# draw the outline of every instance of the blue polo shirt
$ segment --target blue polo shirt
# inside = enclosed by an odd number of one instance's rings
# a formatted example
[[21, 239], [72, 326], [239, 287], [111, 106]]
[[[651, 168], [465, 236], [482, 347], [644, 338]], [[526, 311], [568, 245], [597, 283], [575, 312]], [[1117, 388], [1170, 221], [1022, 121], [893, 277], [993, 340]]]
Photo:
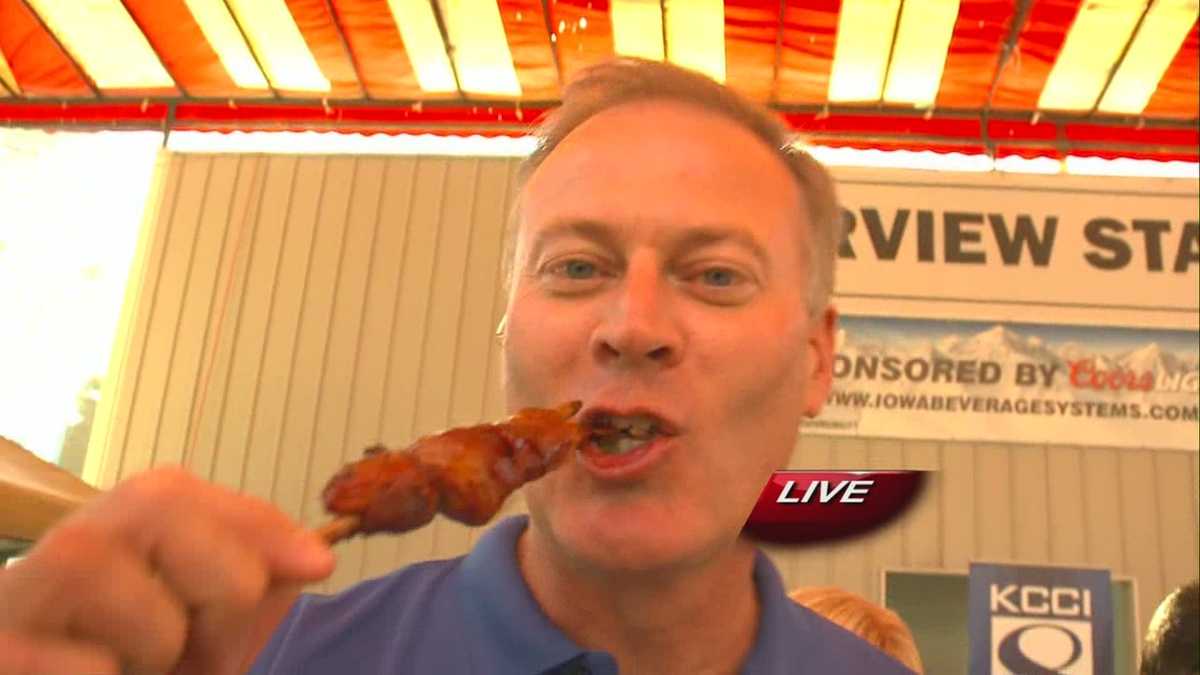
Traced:
[[[420, 563], [358, 585], [336, 596], [302, 595], [259, 656], [251, 672], [256, 675], [350, 674], [375, 673], [526, 675], [617, 675], [616, 661], [608, 653], [582, 649], [550, 622], [533, 598], [518, 569], [515, 544], [529, 521], [523, 515], [501, 521], [480, 539], [470, 554], [456, 559]], [[759, 551], [753, 573], [761, 605], [761, 619], [755, 643], [741, 671], [745, 674], [903, 674], [911, 672], [856, 636], [789, 600], [774, 565]]]

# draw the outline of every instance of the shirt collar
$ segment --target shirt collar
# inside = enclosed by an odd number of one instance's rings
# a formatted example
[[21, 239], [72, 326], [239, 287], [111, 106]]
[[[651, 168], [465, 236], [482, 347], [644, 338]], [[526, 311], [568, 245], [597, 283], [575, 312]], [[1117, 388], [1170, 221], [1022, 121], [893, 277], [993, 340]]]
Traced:
[[757, 636], [753, 647], [742, 667], [742, 673], [761, 673], [792, 672], [805, 661], [805, 654], [820, 646], [810, 645], [812, 632], [810, 617], [788, 596], [780, 574], [770, 559], [761, 550], [757, 550], [754, 566], [753, 575], [760, 605], [760, 614]]
[[[491, 673], [541, 673], [586, 653], [550, 621], [532, 595], [519, 569], [517, 561], [517, 540], [528, 524], [528, 516], [514, 516], [500, 522], [483, 535], [463, 561], [460, 591], [463, 608], [473, 634], [472, 648]], [[804, 614], [787, 595], [780, 575], [768, 557], [760, 550], [756, 552], [753, 574], [760, 604], [760, 619], [755, 643], [742, 669], [743, 674], [779, 672], [781, 666], [795, 667], [811, 647], [806, 638], [810, 631], [797, 631], [797, 622], [806, 624]]]
[[582, 654], [584, 650], [553, 625], [536, 602], [520, 572], [517, 561], [517, 540], [528, 524], [528, 516], [514, 516], [501, 521], [482, 536], [462, 563], [461, 598], [465, 616], [472, 626], [475, 640], [473, 647], [489, 672], [508, 673], [542, 673]]

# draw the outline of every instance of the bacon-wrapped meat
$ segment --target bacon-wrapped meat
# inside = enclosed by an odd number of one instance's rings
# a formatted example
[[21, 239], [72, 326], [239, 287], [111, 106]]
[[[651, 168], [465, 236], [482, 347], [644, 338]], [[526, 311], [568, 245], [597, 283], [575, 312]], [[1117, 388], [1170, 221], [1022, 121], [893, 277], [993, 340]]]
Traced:
[[538, 478], [561, 463], [574, 450], [581, 449], [589, 434], [571, 419], [582, 406], [576, 400], [553, 409], [523, 409], [503, 423], [453, 429], [420, 439], [400, 451], [389, 451], [378, 445], [367, 449], [364, 458], [347, 465], [327, 483], [322, 497], [327, 510], [341, 518], [321, 530], [328, 539], [335, 540], [361, 533], [409, 531], [427, 524], [438, 511], [465, 524], [480, 525], [492, 519], [510, 493], [525, 483]]

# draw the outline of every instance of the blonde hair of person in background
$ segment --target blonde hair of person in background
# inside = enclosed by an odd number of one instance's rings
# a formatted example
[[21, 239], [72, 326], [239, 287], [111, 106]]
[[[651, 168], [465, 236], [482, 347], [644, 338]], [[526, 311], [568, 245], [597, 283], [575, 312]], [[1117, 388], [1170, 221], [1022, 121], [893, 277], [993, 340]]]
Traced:
[[858, 595], [837, 587], [802, 587], [789, 593], [792, 600], [855, 634], [917, 673], [923, 673], [923, 667], [912, 633], [905, 623], [895, 612], [871, 602]]

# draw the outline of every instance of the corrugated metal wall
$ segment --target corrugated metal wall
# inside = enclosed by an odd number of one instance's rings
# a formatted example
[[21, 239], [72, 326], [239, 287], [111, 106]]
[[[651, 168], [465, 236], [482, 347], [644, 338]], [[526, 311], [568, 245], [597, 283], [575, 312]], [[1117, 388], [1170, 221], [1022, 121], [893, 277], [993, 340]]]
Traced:
[[[124, 344], [117, 347], [124, 365], [89, 455], [88, 475], [105, 486], [149, 467], [182, 462], [200, 475], [273, 501], [308, 524], [321, 522], [319, 489], [341, 463], [376, 441], [397, 446], [420, 434], [502, 415], [495, 327], [503, 311], [499, 254], [517, 166], [513, 160], [468, 158], [173, 155]], [[971, 558], [1104, 566], [1137, 579], [1141, 625], [1166, 591], [1198, 574], [1196, 453], [1061, 446], [1028, 446], [805, 437], [793, 456], [793, 468], [920, 468], [937, 470], [930, 488], [906, 521], [869, 539], [808, 551], [772, 551], [789, 584], [836, 584], [878, 599], [880, 568], [964, 569]], [[467, 550], [479, 532], [440, 518], [435, 525], [404, 537], [379, 537], [339, 547], [340, 563], [328, 591], [420, 559], [455, 556]], [[505, 507], [512, 512], [524, 509], [520, 494]]]

